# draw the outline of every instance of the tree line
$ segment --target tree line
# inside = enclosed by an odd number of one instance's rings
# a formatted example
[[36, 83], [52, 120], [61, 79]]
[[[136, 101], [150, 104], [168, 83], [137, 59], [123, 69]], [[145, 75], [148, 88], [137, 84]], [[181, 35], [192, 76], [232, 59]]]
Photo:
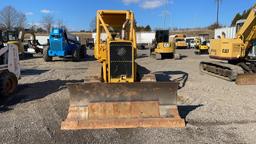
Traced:
[[26, 14], [22, 12], [15, 9], [15, 8], [11, 6], [7, 6], [0, 10], [0, 29], [5, 30], [14, 30], [29, 29], [35, 32], [43, 32], [41, 33], [47, 32], [49, 33], [51, 29], [52, 26], [53, 28], [53, 25], [58, 26], [56, 27], [66, 28], [62, 20], [55, 20], [53, 16], [51, 14], [47, 14], [43, 16], [40, 23], [41, 23], [40, 25], [30, 24], [28, 24]]
[[[138, 32], [148, 32], [152, 31], [151, 26], [149, 25], [144, 26], [142, 25], [138, 25], [136, 19], [135, 22], [135, 30]], [[90, 30], [90, 32], [96, 32], [96, 18], [97, 17], [93, 18], [89, 24]], [[85, 32], [85, 30], [81, 30], [81, 32]]]
[[[249, 14], [252, 9], [253, 8], [248, 8], [250, 9], [245, 10], [241, 13], [237, 13], [233, 19], [231, 23], [231, 26], [235, 26], [238, 20], [245, 19], [247, 18]], [[256, 5], [256, 4], [253, 6], [254, 8]]]

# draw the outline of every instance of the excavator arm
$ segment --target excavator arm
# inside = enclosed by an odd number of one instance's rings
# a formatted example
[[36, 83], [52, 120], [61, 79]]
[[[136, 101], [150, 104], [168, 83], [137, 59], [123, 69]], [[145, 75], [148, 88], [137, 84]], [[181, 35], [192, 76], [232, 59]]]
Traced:
[[244, 42], [245, 46], [245, 48], [248, 48], [249, 47], [251, 42], [256, 39], [256, 7], [253, 7], [248, 16], [243, 25], [238, 32], [237, 31], [236, 37], [240, 39]]

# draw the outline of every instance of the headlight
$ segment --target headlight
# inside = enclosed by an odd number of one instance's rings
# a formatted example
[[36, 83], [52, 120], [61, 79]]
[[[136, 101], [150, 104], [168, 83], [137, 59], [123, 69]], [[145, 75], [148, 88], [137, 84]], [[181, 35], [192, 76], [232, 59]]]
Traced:
[[164, 43], [164, 47], [166, 48], [171, 46], [170, 45], [169, 43]]

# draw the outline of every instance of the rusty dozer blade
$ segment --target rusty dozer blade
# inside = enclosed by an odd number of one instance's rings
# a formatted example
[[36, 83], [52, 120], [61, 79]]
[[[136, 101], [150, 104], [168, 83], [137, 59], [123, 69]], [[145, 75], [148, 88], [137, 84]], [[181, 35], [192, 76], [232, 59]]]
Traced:
[[152, 82], [130, 83], [124, 83], [110, 84], [97, 82], [95, 83], [71, 84], [67, 84], [70, 94], [70, 105], [68, 114], [66, 120], [62, 122], [61, 127], [62, 130], [96, 129], [113, 128], [180, 128], [185, 127], [185, 123], [183, 119], [180, 118], [177, 108], [176, 103], [178, 83], [170, 82]]
[[237, 76], [236, 83], [238, 85], [256, 85], [256, 73], [252, 74], [241, 74]]

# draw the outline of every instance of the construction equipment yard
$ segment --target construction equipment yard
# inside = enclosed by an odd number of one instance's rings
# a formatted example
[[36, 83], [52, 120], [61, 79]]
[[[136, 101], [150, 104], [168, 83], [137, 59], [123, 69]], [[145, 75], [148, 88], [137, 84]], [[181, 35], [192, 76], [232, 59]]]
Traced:
[[139, 74], [155, 73], [160, 81], [168, 79], [176, 80], [180, 82], [180, 87], [178, 91], [178, 108], [180, 116], [186, 120], [186, 127], [181, 129], [159, 128], [112, 129], [68, 131], [62, 131], [59, 126], [65, 118], [68, 112], [69, 102], [69, 93], [66, 87], [66, 83], [82, 82], [88, 77], [96, 76], [99, 71], [100, 63], [93, 59], [93, 50], [88, 50], [88, 56], [85, 61], [77, 62], [59, 60], [47, 63], [40, 57], [35, 57], [31, 59], [21, 60], [21, 78], [18, 85], [17, 92], [10, 97], [1, 105], [0, 112], [0, 143], [25, 143], [23, 144], [32, 143], [103, 143], [252, 143], [256, 143], [256, 99], [254, 90], [255, 86], [239, 86], [232, 82], [227, 81], [205, 74], [200, 73], [199, 66], [199, 62], [209, 60], [208, 55], [195, 55], [193, 49], [183, 49], [176, 52], [182, 54], [182, 60], [172, 60], [168, 59], [157, 61], [153, 58], [148, 56], [150, 50], [140, 50], [136, 61], [139, 65], [143, 66], [140, 70]]

